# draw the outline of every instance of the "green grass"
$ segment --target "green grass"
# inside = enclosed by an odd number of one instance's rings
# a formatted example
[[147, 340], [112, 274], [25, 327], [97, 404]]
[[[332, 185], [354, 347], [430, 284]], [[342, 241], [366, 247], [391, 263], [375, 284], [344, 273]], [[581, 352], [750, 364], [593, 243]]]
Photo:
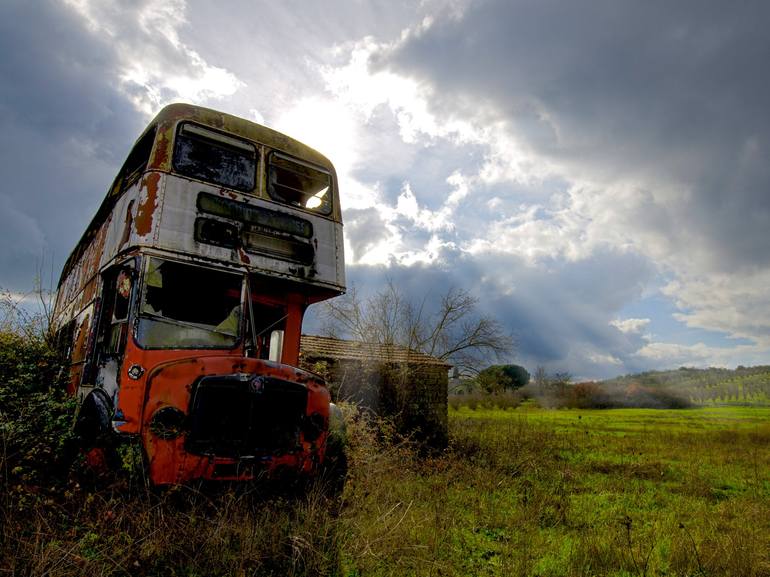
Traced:
[[[770, 575], [770, 409], [716, 408], [680, 411], [671, 410], [547, 411], [531, 408], [503, 410], [461, 409], [450, 413], [452, 445], [446, 457], [424, 463], [412, 462], [395, 477], [383, 474], [379, 491], [359, 494], [355, 483], [350, 487], [348, 517], [357, 527], [377, 525], [376, 511], [401, 510], [400, 526], [392, 528], [383, 520], [380, 529], [391, 537], [387, 547], [380, 543], [379, 554], [356, 555], [356, 547], [343, 554], [343, 565], [351, 575], [416, 575]], [[373, 512], [363, 505], [372, 498], [378, 506]]]
[[532, 424], [546, 424], [557, 432], [584, 431], [589, 428], [605, 431], [613, 430], [628, 433], [643, 431], [652, 428], [663, 429], [668, 432], [693, 432], [711, 430], [750, 430], [770, 426], [770, 407], [711, 407], [687, 409], [615, 409], [597, 410], [577, 409], [543, 410], [533, 404], [523, 404], [518, 409], [505, 411], [497, 409], [470, 409], [466, 407], [451, 411], [450, 416], [457, 421], [466, 418], [474, 419], [507, 421], [511, 419], [525, 420]]
[[162, 492], [128, 491], [119, 483], [93, 491], [75, 485], [63, 492], [27, 491], [6, 483], [0, 539], [0, 575], [306, 575], [379, 576], [394, 575], [661, 576], [770, 576], [770, 409], [733, 407], [683, 410], [541, 410], [526, 404], [512, 410], [450, 410], [450, 446], [445, 452], [424, 458], [406, 442], [393, 442], [389, 427], [351, 418], [350, 474], [340, 507], [313, 488], [306, 496], [264, 495], [259, 487], [231, 489], [215, 494], [183, 489]]

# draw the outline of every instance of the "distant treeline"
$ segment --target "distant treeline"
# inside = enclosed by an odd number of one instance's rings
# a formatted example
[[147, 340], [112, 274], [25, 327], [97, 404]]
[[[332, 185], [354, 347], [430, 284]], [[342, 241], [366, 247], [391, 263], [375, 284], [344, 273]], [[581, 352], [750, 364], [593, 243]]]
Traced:
[[695, 405], [770, 405], [770, 366], [745, 367], [741, 366], [733, 370], [721, 368], [698, 369], [682, 367], [676, 370], [662, 371], [651, 371], [633, 375], [622, 376], [599, 383], [603, 389], [609, 392], [619, 392], [639, 387], [651, 392], [665, 392], [686, 400]]
[[496, 372], [489, 370], [480, 375], [485, 378], [469, 383], [475, 387], [455, 388], [450, 396], [450, 405], [456, 408], [463, 405], [510, 408], [529, 398], [543, 407], [558, 408], [646, 408], [675, 409], [714, 405], [739, 405], [770, 406], [770, 366], [742, 367], [733, 370], [718, 368], [698, 369], [685, 367], [668, 371], [652, 371], [619, 377], [599, 382], [572, 382], [568, 374], [545, 375], [536, 370], [536, 378], [522, 386], [506, 386], [509, 382]]

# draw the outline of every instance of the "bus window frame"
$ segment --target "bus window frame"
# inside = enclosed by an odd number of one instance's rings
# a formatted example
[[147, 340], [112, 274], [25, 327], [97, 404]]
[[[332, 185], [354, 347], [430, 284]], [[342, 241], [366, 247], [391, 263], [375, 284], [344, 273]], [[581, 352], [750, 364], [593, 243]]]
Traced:
[[[148, 171], [155, 147], [158, 134], [158, 125], [151, 125], [137, 140], [131, 149], [115, 179], [111, 188], [109, 196], [115, 201], [121, 196], [124, 191], [141, 179], [142, 175]], [[137, 164], [130, 172], [132, 158], [149, 139], [148, 153], [141, 164]]]
[[[221, 187], [243, 193], [257, 195], [262, 164], [261, 145], [235, 134], [225, 131], [191, 120], [186, 119], [179, 121], [174, 130], [174, 138], [169, 150], [171, 161], [170, 166], [172, 174], [176, 177], [183, 178], [203, 183], [207, 185]], [[253, 150], [254, 168], [254, 176], [250, 188], [237, 187], [227, 183], [216, 182], [181, 172], [177, 166], [177, 147], [179, 136], [187, 125], [199, 128], [206, 132], [217, 134], [229, 140], [243, 143], [242, 149], [249, 147]], [[195, 137], [204, 140], [208, 140], [223, 148], [238, 149], [237, 145], [230, 144], [225, 140], [217, 140], [197, 133]]]
[[[246, 348], [253, 354], [247, 355], [258, 359], [280, 362], [282, 353], [284, 339], [289, 318], [289, 311], [290, 303], [284, 300], [266, 297], [261, 294], [247, 293], [248, 302], [247, 323], [244, 334]], [[253, 333], [256, 328], [256, 307], [267, 309], [279, 310], [284, 314], [279, 319], [269, 324], [259, 333]], [[274, 332], [280, 332], [279, 359], [272, 358], [272, 337]], [[262, 354], [266, 351], [267, 355]]]
[[[99, 321], [105, 325], [100, 327], [96, 330], [102, 331], [99, 354], [108, 357], [118, 357], [122, 358], [125, 354], [128, 336], [132, 331], [132, 326], [135, 316], [138, 293], [137, 281], [139, 277], [136, 260], [132, 258], [109, 268], [103, 276], [103, 291], [107, 289], [107, 279], [110, 283], [109, 289], [112, 293], [111, 298], [112, 302], [107, 305], [106, 300], [102, 299], [103, 304], [102, 317]], [[131, 284], [127, 300], [125, 317], [119, 319], [115, 317], [115, 313], [119, 291], [117, 286], [112, 286], [117, 280], [121, 273], [125, 273], [129, 277]], [[117, 326], [119, 334], [118, 341], [114, 341], [113, 336]]]
[[[270, 149], [266, 155], [264, 171], [265, 175], [265, 194], [270, 200], [284, 206], [318, 216], [326, 218], [333, 218], [335, 210], [336, 194], [335, 180], [334, 173], [330, 170], [324, 167], [298, 157], [276, 149]], [[279, 195], [274, 195], [270, 174], [273, 157], [277, 157], [283, 160], [294, 163], [327, 175], [329, 179], [328, 193], [329, 197], [328, 210], [324, 211], [308, 208], [300, 204], [293, 204]]]

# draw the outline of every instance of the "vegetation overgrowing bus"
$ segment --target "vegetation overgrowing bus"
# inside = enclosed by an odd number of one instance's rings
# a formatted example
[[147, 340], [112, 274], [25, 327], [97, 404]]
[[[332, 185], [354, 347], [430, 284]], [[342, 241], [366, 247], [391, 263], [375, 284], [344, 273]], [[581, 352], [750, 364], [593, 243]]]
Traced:
[[243, 480], [281, 469], [310, 474], [323, 465], [333, 406], [322, 378], [297, 368], [303, 314], [309, 305], [345, 292], [341, 212], [334, 166], [324, 156], [290, 137], [238, 117], [195, 106], [175, 103], [163, 109], [138, 139], [93, 220], [65, 264], [58, 287], [53, 323], [58, 342], [70, 359], [69, 391], [80, 399], [76, 428], [96, 448], [109, 439], [139, 439], [154, 484], [180, 483], [193, 479]]

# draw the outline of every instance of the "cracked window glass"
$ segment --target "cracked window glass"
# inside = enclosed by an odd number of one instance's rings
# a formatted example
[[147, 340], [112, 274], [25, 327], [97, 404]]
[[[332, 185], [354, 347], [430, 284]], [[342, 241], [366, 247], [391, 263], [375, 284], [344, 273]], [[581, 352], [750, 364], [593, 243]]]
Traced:
[[183, 175], [242, 191], [252, 191], [255, 185], [256, 163], [256, 147], [246, 141], [192, 124], [183, 124], [176, 136], [173, 161], [175, 171]]

